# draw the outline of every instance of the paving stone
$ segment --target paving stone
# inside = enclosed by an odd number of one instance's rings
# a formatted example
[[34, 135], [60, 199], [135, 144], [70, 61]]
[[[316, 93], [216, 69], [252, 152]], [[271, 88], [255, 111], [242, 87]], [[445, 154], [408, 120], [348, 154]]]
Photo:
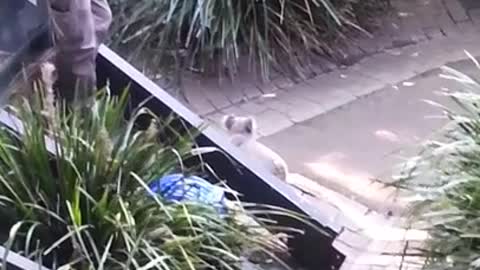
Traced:
[[250, 101], [238, 105], [239, 108], [247, 113], [252, 115], [256, 115], [268, 109], [267, 108], [267, 107], [263, 105], [259, 104], [254, 101]]
[[397, 29], [389, 34], [392, 36], [392, 47], [402, 47], [413, 43], [422, 41], [426, 39], [426, 37], [421, 29], [426, 25], [423, 18], [424, 16], [416, 14], [418, 8], [411, 10], [413, 11], [406, 12], [409, 16], [399, 18], [398, 22], [396, 22]]
[[401, 10], [409, 6], [405, 4], [406, 1], [398, 0], [391, 0], [390, 4], [391, 4], [392, 7], [396, 10]]
[[461, 0], [461, 2], [463, 5], [467, 10], [480, 9], [480, 2], [477, 0]]
[[340, 270], [373, 270], [371, 265], [359, 265], [352, 262], [346, 261], [342, 264]]
[[218, 88], [218, 86], [214, 88], [208, 88], [204, 90], [204, 92], [211, 104], [218, 110], [231, 106], [231, 104], [228, 98], [226, 97], [225, 92], [223, 89]]
[[433, 28], [438, 27], [437, 22], [436, 14], [442, 12], [440, 11], [445, 11], [441, 3], [441, 1], [428, 1], [427, 4], [416, 9], [415, 14], [416, 18], [419, 22], [419, 27], [422, 28]]
[[[355, 70], [355, 66], [349, 68], [345, 70], [341, 70], [331, 74], [329, 81], [332, 85], [331, 89], [340, 89], [346, 93], [355, 97], [359, 97], [370, 94], [379, 89], [385, 86], [385, 83], [379, 80], [372, 78], [361, 73]], [[346, 101], [350, 101], [352, 98], [350, 97], [346, 97]]]
[[337, 45], [335, 47], [337, 51], [334, 54], [339, 64], [347, 66], [349, 66], [353, 64], [366, 55], [365, 51], [360, 49], [361, 48], [354, 45]]
[[261, 94], [271, 93], [275, 92], [279, 90], [277, 86], [272, 82], [274, 81], [271, 81], [267, 82], [259, 83], [255, 86], [260, 90]]
[[[386, 49], [384, 48], [389, 46], [385, 46], [382, 48], [377, 44], [379, 44], [376, 39], [377, 38], [364, 37], [366, 38], [362, 38], [354, 40], [355, 44], [367, 55], [371, 55], [371, 54], [379, 52], [381, 50]], [[391, 41], [390, 44], [388, 45], [391, 45]]]
[[439, 38], [443, 37], [443, 33], [441, 29], [436, 27], [427, 27], [429, 28], [424, 28], [425, 35], [426, 35], [428, 39], [432, 39]]
[[[261, 95], [261, 92], [256, 87], [256, 82], [261, 80], [259, 72], [254, 72], [249, 65], [248, 57], [241, 57], [239, 60], [239, 69], [238, 73], [233, 80], [233, 84], [228, 85], [228, 81], [225, 86], [221, 85], [224, 90], [231, 91], [233, 90], [236, 91], [226, 95], [233, 103], [237, 103], [242, 101], [255, 98]], [[224, 79], [229, 81], [229, 78]]]
[[247, 260], [245, 260], [242, 262], [241, 269], [244, 270], [262, 270], [262, 268], [258, 265], [252, 263]]
[[220, 123], [222, 118], [225, 114], [222, 112], [214, 112], [216, 113], [212, 113], [205, 116], [206, 120], [211, 124], [217, 126], [219, 126]]
[[469, 18], [466, 11], [459, 1], [457, 0], [444, 0], [445, 5], [447, 9], [447, 10], [454, 21], [457, 22], [467, 21], [470, 19]]
[[340, 80], [335, 77], [329, 75], [331, 74], [326, 74], [313, 79], [306, 82], [301, 83], [295, 86], [293, 91], [298, 94], [298, 96], [304, 99], [309, 100], [322, 106], [325, 111], [328, 111], [338, 107], [346, 104], [356, 99], [355, 95], [344, 90], [338, 87], [336, 83]]
[[[376, 35], [375, 33], [375, 39], [371, 41], [370, 45], [375, 47], [375, 49], [369, 49], [374, 53], [380, 52], [386, 49], [394, 47], [393, 46], [393, 37], [390, 35], [382, 34], [384, 35]], [[360, 48], [365, 49], [363, 50], [368, 51], [368, 49], [366, 49], [362, 46], [369, 46], [369, 41], [365, 40], [363, 45], [360, 42]]]
[[[333, 245], [342, 252], [345, 251], [346, 255], [346, 259], [344, 265], [342, 265], [342, 269], [353, 269], [351, 270], [365, 269], [361, 267], [367, 266], [371, 267], [370, 269], [394, 270], [399, 269], [399, 265], [402, 261], [400, 256], [382, 255], [382, 253], [387, 252], [400, 254], [403, 250], [405, 242], [392, 241], [388, 242], [382, 241], [371, 241], [364, 244], [362, 248], [358, 248], [354, 245], [351, 245], [345, 241], [337, 241]], [[405, 258], [403, 268], [401, 269], [420, 269], [421, 265], [419, 259], [409, 258]], [[341, 234], [338, 238], [342, 238]]]
[[257, 98], [262, 95], [261, 91], [254, 85], [253, 84], [243, 89], [242, 90], [244, 94], [247, 98], [248, 99], [253, 99]]
[[218, 78], [214, 77], [204, 77], [197, 76], [185, 79], [184, 82], [185, 93], [189, 102], [196, 103], [201, 102], [206, 103], [202, 100], [207, 99], [210, 104], [214, 106], [214, 110], [219, 110], [231, 106], [230, 102], [226, 95], [226, 91], [219, 86]]
[[222, 110], [221, 109], [221, 113], [224, 115], [231, 114], [239, 116], [244, 116], [250, 114], [239, 107], [233, 106]]
[[[432, 42], [409, 48], [405, 52], [411, 55], [417, 55], [413, 61], [417, 63], [413, 69], [416, 74], [420, 74], [432, 69], [435, 69], [445, 64], [450, 61], [458, 59], [464, 58], [464, 54], [461, 47], [455, 47], [449, 40], [445, 39], [440, 41]], [[406, 80], [410, 78], [405, 78]]]
[[[470, 32], [468, 24], [462, 23], [455, 23], [453, 24], [442, 26], [442, 30], [447, 37], [457, 38], [461, 38], [467, 36], [465, 32], [462, 31], [467, 30], [465, 31]], [[468, 21], [467, 21], [466, 23], [472, 23]]]
[[258, 126], [259, 132], [261, 136], [268, 136], [278, 132], [287, 128], [294, 124], [288, 119], [288, 117], [274, 110], [269, 109], [257, 115], [256, 119], [257, 119]]
[[341, 90], [337, 91], [318, 91], [314, 93], [302, 93], [300, 94], [306, 97], [310, 97], [314, 101], [323, 107], [324, 111], [327, 112], [345, 105], [355, 100], [355, 97], [349, 93]]
[[[402, 257], [400, 256], [383, 255], [377, 254], [373, 254], [369, 255], [364, 255], [357, 258], [356, 263], [360, 265], [373, 265], [379, 268], [372, 268], [376, 270], [379, 269], [385, 270], [396, 269], [396, 270], [400, 269], [399, 267], [401, 260], [402, 262]], [[401, 253], [401, 250], [397, 251]]]
[[471, 42], [466, 42], [461, 45], [456, 51], [457, 51], [457, 55], [461, 55], [455, 59], [459, 60], [462, 59], [467, 58], [467, 56], [464, 52], [464, 51], [468, 51], [471, 54], [475, 56], [480, 56], [480, 48], [479, 43], [480, 41], [476, 41]]
[[340, 241], [350, 246], [354, 249], [361, 250], [359, 251], [365, 250], [367, 246], [371, 243], [372, 240], [367, 237], [359, 232], [355, 232], [346, 229], [337, 237], [336, 241]]
[[415, 75], [414, 69], [418, 66], [418, 62], [402, 56], [402, 55], [395, 56], [383, 53], [368, 58], [354, 66], [355, 69], [361, 73], [376, 79], [383, 82], [387, 84], [394, 83], [400, 81], [405, 80]]
[[421, 14], [417, 14], [417, 8], [415, 8], [415, 10], [399, 12], [400, 14], [404, 13], [409, 15], [407, 16], [401, 16], [399, 22], [398, 21], [399, 26], [399, 30], [404, 31], [408, 33], [409, 32], [414, 33], [422, 29], [423, 27], [427, 26], [434, 26], [432, 25], [425, 24], [425, 20], [422, 16]]
[[280, 114], [287, 116], [290, 121], [292, 121], [291, 117], [290, 112], [296, 108], [289, 103], [287, 103], [283, 101], [278, 100], [278, 98], [270, 98], [272, 99], [265, 100], [262, 102], [262, 106], [266, 107], [268, 109], [273, 110]]
[[212, 112], [215, 111], [215, 107], [210, 103], [205, 94], [204, 94], [202, 89], [196, 89], [188, 88], [190, 89], [185, 89], [185, 95], [188, 100], [188, 106], [190, 106], [194, 111], [200, 115], [204, 115]]
[[471, 21], [465, 21], [463, 22], [457, 23], [458, 28], [460, 33], [465, 37], [470, 39], [479, 35], [480, 29], [477, 24], [475, 24]]
[[215, 109], [212, 104], [205, 100], [200, 100], [198, 99], [193, 102], [194, 103], [189, 103], [189, 104], [194, 111], [195, 112], [200, 115], [204, 115], [211, 112], [215, 111]]
[[288, 89], [292, 87], [295, 83], [290, 79], [284, 76], [282, 76], [277, 78], [273, 80], [272, 79], [272, 83], [279, 89]]
[[322, 74], [330, 72], [336, 69], [337, 69], [337, 64], [334, 63], [323, 56], [317, 56], [319, 55], [311, 57], [313, 58], [312, 63], [313, 61], [313, 66], [312, 68], [315, 73], [316, 71], [317, 76]]
[[480, 24], [480, 8], [478, 9], [472, 9], [468, 11], [469, 15], [472, 20], [474, 24]]
[[246, 98], [242, 89], [244, 87], [245, 87], [242, 83], [238, 82], [226, 82], [220, 85], [220, 89], [225, 93], [225, 95], [231, 104], [235, 104], [245, 100]]
[[294, 123], [300, 123], [307, 120], [326, 112], [323, 106], [321, 105], [299, 97], [295, 91], [291, 91], [286, 93], [280, 93], [275, 99], [265, 103], [265, 106], [280, 112], [288, 116], [289, 119]]
[[449, 15], [445, 9], [442, 13], [439, 13], [435, 15], [436, 26], [440, 28], [441, 29], [443, 33], [445, 33], [444, 29], [447, 29], [452, 27], [455, 26], [455, 23]]
[[[480, 53], [480, 46], [478, 46], [480, 40], [480, 36], [477, 34], [474, 38], [467, 36], [461, 39], [457, 38], [448, 39], [437, 42], [433, 44], [428, 44], [429, 46], [434, 47], [438, 50], [442, 50], [446, 53], [443, 56], [446, 61], [449, 62], [459, 60], [467, 58], [467, 56], [464, 51], [466, 50], [470, 52], [471, 54], [476, 55]], [[441, 64], [445, 64], [445, 62]]]
[[285, 114], [292, 109], [293, 109], [291, 105], [291, 104], [278, 100], [278, 98], [271, 98], [267, 100], [263, 100], [262, 105], [268, 108], [284, 114]]
[[353, 67], [351, 68], [340, 72], [339, 77], [341, 79], [337, 81], [338, 88], [356, 97], [361, 97], [372, 93], [384, 87], [385, 83], [381, 81], [371, 77], [363, 75], [362, 73], [357, 71]]
[[438, 1], [422, 0], [422, 1], [427, 8], [427, 12], [432, 12], [430, 13], [436, 14], [447, 11], [445, 9], [444, 3], [443, 5], [442, 1]]
[[354, 264], [355, 262], [355, 258], [359, 257], [362, 253], [362, 249], [356, 247], [351, 245], [347, 242], [337, 240], [333, 243], [333, 247], [343, 254], [345, 255], [347, 262], [345, 263], [350, 264]]
[[[410, 33], [407, 34], [410, 35], [406, 38], [401, 38], [400, 36], [396, 37], [393, 38], [392, 43], [392, 47], [395, 48], [399, 48], [415, 44], [415, 43], [420, 42], [417, 40], [421, 39], [417, 35], [413, 35]], [[422, 38], [425, 36], [424, 33], [421, 33]]]

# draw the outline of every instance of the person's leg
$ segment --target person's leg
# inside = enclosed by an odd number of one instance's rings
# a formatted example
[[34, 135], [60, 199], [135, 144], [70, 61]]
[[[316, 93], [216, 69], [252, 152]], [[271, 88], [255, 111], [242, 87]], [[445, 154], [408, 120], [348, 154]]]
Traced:
[[98, 48], [106, 40], [108, 35], [108, 31], [112, 21], [112, 13], [107, 0], [92, 0], [92, 12], [94, 16], [95, 28], [96, 39]]
[[97, 50], [97, 45], [95, 29], [95, 20], [92, 11], [91, 0], [50, 0], [52, 9], [53, 25], [56, 36], [56, 47], [57, 53], [55, 59], [55, 63], [58, 70], [58, 77], [57, 86], [62, 97], [69, 101], [76, 99], [81, 99], [77, 101], [83, 102], [91, 96], [96, 86], [95, 61]]

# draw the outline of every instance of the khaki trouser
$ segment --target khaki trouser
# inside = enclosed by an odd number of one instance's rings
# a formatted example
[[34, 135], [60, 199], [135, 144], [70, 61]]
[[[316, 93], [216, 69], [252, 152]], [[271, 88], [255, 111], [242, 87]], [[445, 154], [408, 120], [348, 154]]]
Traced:
[[108, 4], [107, 0], [49, 0], [52, 8], [53, 29], [55, 34], [56, 48], [57, 53], [55, 61], [58, 72], [58, 84], [61, 94], [67, 99], [88, 97], [95, 88], [96, 84], [95, 61], [100, 44], [106, 39], [112, 18], [112, 14]]

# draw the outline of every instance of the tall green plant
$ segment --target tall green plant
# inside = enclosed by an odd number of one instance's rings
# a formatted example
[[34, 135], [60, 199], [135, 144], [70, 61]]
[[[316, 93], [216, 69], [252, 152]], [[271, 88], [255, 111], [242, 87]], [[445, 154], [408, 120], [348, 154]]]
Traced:
[[[428, 102], [441, 109], [450, 122], [439, 134], [439, 138], [428, 142], [420, 155], [412, 159], [409, 163], [409, 167], [400, 178], [398, 184], [407, 189], [414, 192], [418, 199], [413, 205], [411, 217], [415, 224], [428, 231], [429, 237], [424, 246], [410, 252], [425, 259], [425, 269], [478, 269], [480, 265], [480, 141], [480, 85], [477, 81], [458, 71], [445, 67], [442, 77], [456, 81], [463, 86], [463, 90], [452, 92], [447, 90], [441, 93], [453, 99], [455, 105], [448, 106], [432, 102]], [[479, 63], [474, 60], [475, 64], [480, 67]]]
[[[241, 257], [247, 249], [259, 250], [271, 255], [280, 245], [270, 236], [255, 229], [261, 224], [268, 226], [268, 219], [252, 225], [238, 222], [238, 213], [248, 214], [241, 207], [221, 216], [210, 206], [197, 203], [170, 203], [154, 195], [147, 185], [152, 180], [174, 171], [187, 171], [183, 164], [184, 159], [192, 157], [193, 139], [187, 135], [181, 135], [166, 122], [144, 108], [135, 109], [131, 117], [124, 118], [129, 95], [111, 96], [104, 90], [90, 107], [77, 110], [53, 107], [51, 94], [38, 91], [39, 95], [30, 100], [22, 99], [9, 109], [23, 124], [21, 135], [5, 127], [0, 128], [0, 234], [6, 242], [6, 247], [56, 269], [68, 265], [74, 269], [192, 269], [240, 269]], [[264, 214], [274, 214], [300, 218], [295, 214], [266, 206], [253, 209]], [[136, 123], [140, 116], [147, 116], [151, 121], [149, 128], [141, 130]]]
[[259, 71], [264, 79], [268, 79], [272, 68], [297, 76], [305, 73], [311, 55], [317, 53], [324, 55], [332, 55], [336, 50], [331, 41], [345, 39], [344, 32], [353, 29], [363, 31], [362, 27], [368, 24], [368, 18], [374, 18], [379, 10], [383, 10], [388, 0], [275, 0], [269, 1], [247, 0], [243, 1], [223, 0], [176, 0], [160, 1], [142, 0], [138, 1], [116, 0], [111, 2], [114, 13], [113, 35], [111, 45], [123, 51], [131, 60], [135, 59], [147, 62], [148, 66], [155, 68], [165, 66], [170, 69], [177, 66], [177, 72], [186, 68], [192, 68], [202, 71], [214, 70], [222, 74], [226, 70], [232, 76], [236, 74], [241, 56], [248, 57], [251, 68]]

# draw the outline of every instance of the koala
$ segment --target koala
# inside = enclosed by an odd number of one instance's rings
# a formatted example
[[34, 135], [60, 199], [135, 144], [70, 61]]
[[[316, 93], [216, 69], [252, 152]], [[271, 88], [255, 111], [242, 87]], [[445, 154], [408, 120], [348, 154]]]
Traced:
[[229, 134], [231, 143], [240, 148], [261, 164], [273, 174], [282, 180], [287, 181], [288, 169], [286, 162], [275, 152], [266, 146], [257, 141], [257, 125], [255, 119], [252, 117], [246, 117], [231, 115], [225, 115], [222, 120], [222, 126]]
[[40, 64], [40, 75], [41, 81], [46, 89], [49, 91], [53, 91], [53, 86], [57, 79], [58, 79], [58, 75], [56, 67], [50, 62], [44, 62]]

